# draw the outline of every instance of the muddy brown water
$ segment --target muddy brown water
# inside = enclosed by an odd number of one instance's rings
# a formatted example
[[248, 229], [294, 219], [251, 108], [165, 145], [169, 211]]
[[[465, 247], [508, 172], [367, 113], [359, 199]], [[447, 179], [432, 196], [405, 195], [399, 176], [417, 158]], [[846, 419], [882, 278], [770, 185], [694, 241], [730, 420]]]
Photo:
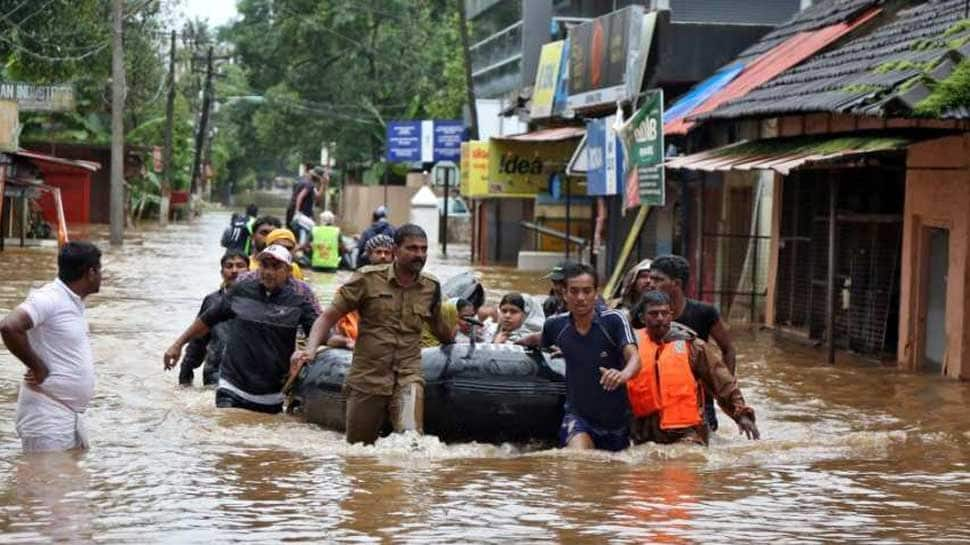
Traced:
[[[756, 411], [764, 440], [749, 443], [721, 414], [722, 427], [709, 448], [643, 446], [617, 455], [570, 453], [511, 445], [442, 444], [433, 437], [392, 436], [371, 447], [348, 447], [337, 434], [287, 416], [214, 409], [212, 390], [177, 388], [175, 374], [162, 372], [161, 353], [194, 316], [203, 295], [218, 285], [218, 238], [227, 216], [213, 213], [194, 224], [131, 231], [123, 249], [108, 248], [102, 228], [88, 234], [106, 250], [104, 291], [89, 300], [88, 313], [98, 372], [97, 395], [87, 416], [94, 449], [82, 454], [24, 456], [12, 425], [22, 365], [0, 347], [0, 543], [313, 543], [336, 542], [371, 543], [970, 543], [970, 384], [850, 362], [826, 366], [819, 352], [776, 344], [767, 333], [738, 332], [741, 385]], [[53, 248], [9, 249], [0, 255], [0, 312], [5, 313], [56, 273]], [[504, 290], [542, 291], [539, 277], [501, 268], [481, 271], [494, 294]], [[460, 258], [434, 259], [429, 268], [444, 279], [464, 269]], [[345, 276], [313, 274], [310, 280], [324, 299]]]

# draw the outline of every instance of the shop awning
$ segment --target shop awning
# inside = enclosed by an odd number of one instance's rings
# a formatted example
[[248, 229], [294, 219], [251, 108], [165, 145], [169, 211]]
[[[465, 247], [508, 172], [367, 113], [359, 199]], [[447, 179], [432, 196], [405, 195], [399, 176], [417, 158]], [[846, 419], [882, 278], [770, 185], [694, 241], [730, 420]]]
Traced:
[[666, 160], [665, 168], [707, 171], [754, 170], [772, 170], [786, 176], [792, 170], [812, 164], [849, 159], [857, 156], [902, 150], [915, 140], [906, 137], [870, 136], [833, 138], [811, 137], [749, 141]]
[[36, 162], [53, 164], [95, 172], [101, 169], [100, 163], [89, 161], [75, 160], [52, 156], [21, 149], [14, 152], [9, 152], [10, 155], [21, 157], [28, 160]]
[[491, 140], [502, 141], [539, 142], [556, 142], [579, 138], [585, 135], [585, 127], [559, 127], [555, 128], [544, 129], [515, 135], [501, 136], [493, 136]]

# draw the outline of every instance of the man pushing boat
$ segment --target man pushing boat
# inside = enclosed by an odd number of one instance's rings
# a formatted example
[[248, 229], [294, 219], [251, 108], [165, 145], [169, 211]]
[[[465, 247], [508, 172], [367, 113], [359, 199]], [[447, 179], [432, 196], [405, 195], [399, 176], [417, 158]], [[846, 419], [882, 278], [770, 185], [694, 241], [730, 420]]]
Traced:
[[347, 398], [346, 421], [346, 438], [349, 443], [374, 443], [388, 418], [395, 432], [423, 430], [423, 377], [420, 346], [422, 327], [427, 322], [441, 342], [451, 342], [454, 332], [441, 315], [441, 289], [437, 280], [422, 271], [427, 259], [428, 244], [425, 232], [419, 226], [408, 224], [398, 228], [393, 237], [396, 245], [394, 261], [389, 264], [363, 267], [345, 284], [339, 288], [333, 299], [313, 325], [305, 350], [294, 352], [290, 362], [295, 369], [315, 357], [317, 348], [326, 342], [335, 323], [345, 314], [357, 310], [360, 315], [359, 335], [355, 346], [352, 364], [344, 385]]

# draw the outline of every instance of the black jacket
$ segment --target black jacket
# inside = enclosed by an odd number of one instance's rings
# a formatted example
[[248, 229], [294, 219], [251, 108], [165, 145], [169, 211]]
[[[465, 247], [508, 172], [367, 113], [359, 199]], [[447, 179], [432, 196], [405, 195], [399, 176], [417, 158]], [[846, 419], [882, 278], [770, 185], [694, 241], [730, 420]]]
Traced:
[[314, 306], [288, 283], [274, 293], [268, 293], [258, 278], [246, 278], [236, 282], [224, 297], [200, 316], [201, 320], [211, 328], [220, 323], [229, 321], [226, 347], [220, 368], [220, 377], [243, 391], [257, 395], [279, 393], [288, 374], [290, 357], [295, 349], [297, 328], [301, 326], [307, 335], [318, 315]]
[[[180, 366], [179, 383], [185, 385], [192, 384], [194, 377], [194, 370], [205, 363], [203, 370], [203, 384], [212, 385], [218, 383], [219, 370], [226, 345], [226, 340], [228, 333], [229, 322], [223, 322], [214, 326], [207, 335], [193, 339], [188, 343]], [[205, 296], [198, 314], [200, 316], [209, 309], [217, 305], [225, 293], [225, 288], [221, 288]]]

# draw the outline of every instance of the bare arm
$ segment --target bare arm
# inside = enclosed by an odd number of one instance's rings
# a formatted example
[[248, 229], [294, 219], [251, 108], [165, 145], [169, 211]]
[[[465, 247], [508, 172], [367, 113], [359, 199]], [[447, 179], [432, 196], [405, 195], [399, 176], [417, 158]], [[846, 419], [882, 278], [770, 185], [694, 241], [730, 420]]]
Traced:
[[541, 345], [542, 337], [542, 333], [534, 333], [523, 337], [515, 344], [531, 347], [537, 347]]
[[165, 371], [173, 368], [180, 358], [183, 346], [191, 339], [208, 334], [211, 329], [200, 318], [196, 318], [193, 322], [171, 346], [165, 353], [163, 360]]
[[308, 188], [303, 188], [296, 198], [294, 209], [298, 212], [301, 210], [301, 206], [303, 201], [307, 196], [308, 192]]
[[710, 335], [720, 348], [722, 352], [723, 360], [726, 365], [732, 374], [736, 374], [736, 354], [731, 335], [722, 320], [718, 320], [712, 327], [710, 331]]
[[634, 377], [639, 372], [640, 368], [639, 352], [636, 345], [631, 344], [627, 344], [623, 350], [625, 365], [622, 371], [600, 367], [601, 377], [601, 384], [605, 390], [610, 391], [614, 390]]
[[37, 385], [41, 384], [46, 378], [48, 374], [48, 368], [31, 346], [26, 332], [34, 326], [29, 314], [21, 308], [17, 308], [7, 315], [0, 323], [0, 335], [8, 350], [29, 369], [28, 382]]
[[[331, 330], [337, 322], [343, 315], [336, 307], [328, 304], [323, 310], [319, 317], [315, 320], [307, 339], [306, 347], [302, 354], [308, 359], [312, 358], [315, 354], [320, 345], [326, 343], [330, 336]], [[301, 353], [298, 351], [294, 355], [295, 358]]]

